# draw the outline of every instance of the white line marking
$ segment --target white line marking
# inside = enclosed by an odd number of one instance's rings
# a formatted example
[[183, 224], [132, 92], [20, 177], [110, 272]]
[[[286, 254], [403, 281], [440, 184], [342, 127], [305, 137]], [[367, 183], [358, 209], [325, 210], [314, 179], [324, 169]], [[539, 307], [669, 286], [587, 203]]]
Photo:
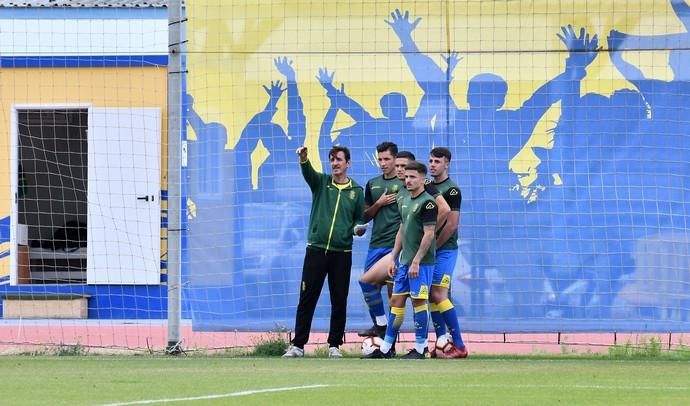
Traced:
[[[555, 384], [551, 385], [545, 384], [488, 384], [454, 383], [452, 386], [459, 388], [484, 389], [543, 389], [566, 390], [639, 390], [647, 391], [649, 390], [672, 391], [690, 391], [690, 386], [654, 386], [648, 385], [644, 386], [620, 385], [610, 385], [564, 384]], [[387, 383], [386, 387], [415, 388], [442, 388], [443, 384], [410, 384], [398, 385]], [[351, 384], [340, 384], [336, 386], [369, 387], [375, 387], [381, 385]]]
[[251, 390], [221, 394], [209, 395], [193, 397], [172, 398], [162, 399], [146, 400], [106, 404], [101, 406], [118, 406], [139, 405], [161, 403], [166, 403], [201, 400], [217, 399], [221, 398], [245, 396], [257, 394], [276, 392], [300, 390], [304, 389], [323, 388], [330, 386], [320, 384], [318, 385], [310, 385], [290, 387], [285, 387]]

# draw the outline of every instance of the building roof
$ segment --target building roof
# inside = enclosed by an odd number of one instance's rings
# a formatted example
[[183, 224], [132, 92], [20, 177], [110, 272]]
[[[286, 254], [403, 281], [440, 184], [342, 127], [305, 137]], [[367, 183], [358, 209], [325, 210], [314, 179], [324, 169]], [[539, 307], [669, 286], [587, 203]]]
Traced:
[[167, 7], [168, 0], [0, 0], [0, 8], [56, 8], [64, 7], [69, 8], [162, 8]]

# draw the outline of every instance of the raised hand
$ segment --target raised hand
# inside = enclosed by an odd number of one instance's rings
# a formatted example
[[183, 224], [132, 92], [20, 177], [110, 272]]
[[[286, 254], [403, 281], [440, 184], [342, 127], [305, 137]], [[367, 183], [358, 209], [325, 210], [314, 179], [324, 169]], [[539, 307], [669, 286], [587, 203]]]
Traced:
[[627, 36], [627, 34], [621, 32], [616, 30], [611, 30], [607, 38], [608, 47], [610, 51], [618, 51], [625, 40]]
[[584, 27], [580, 29], [579, 36], [576, 34], [572, 25], [568, 25], [567, 27], [561, 27], [563, 35], [557, 34], [558, 38], [565, 44], [570, 54], [570, 58], [569, 59], [579, 67], [584, 67], [590, 64], [596, 57], [601, 47], [598, 46], [598, 35], [595, 34], [590, 40], [590, 34], [586, 32]]
[[446, 69], [447, 76], [452, 77], [454, 69], [455, 69], [457, 65], [461, 62], [463, 58], [461, 57], [457, 51], [453, 51], [449, 56], [445, 56], [444, 54], [441, 55], [444, 61], [446, 62], [447, 66], [447, 71]]
[[294, 68], [292, 66], [293, 61], [288, 59], [287, 57], [279, 57], [274, 59], [274, 64], [277, 69], [281, 74], [285, 76], [288, 82], [296, 82], [296, 76]]
[[612, 63], [625, 78], [630, 81], [638, 81], [645, 80], [646, 78], [643, 72], [637, 67], [631, 64], [623, 59], [623, 54], [620, 50], [628, 35], [616, 30], [611, 30], [607, 38], [608, 45], [609, 49], [608, 53]]
[[388, 20], [384, 20], [394, 31], [398, 37], [402, 39], [410, 37], [412, 32], [421, 21], [422, 19], [420, 16], [413, 21], [411, 23], [409, 19], [410, 15], [408, 10], [403, 15], [399, 9], [395, 9], [395, 11], [391, 13], [391, 21]]
[[316, 77], [319, 82], [326, 91], [329, 96], [335, 95], [337, 91], [333, 84], [333, 80], [334, 78], [335, 72], [329, 73], [326, 67], [322, 68], [319, 68], [318, 73]]
[[300, 146], [296, 151], [296, 154], [299, 156], [300, 160], [300, 162], [306, 162], [308, 158], [308, 148], [304, 146]]
[[278, 99], [287, 88], [282, 88], [282, 84], [283, 84], [280, 80], [273, 82], [272, 80], [270, 88], [265, 85], [262, 85], [262, 86], [271, 99]]

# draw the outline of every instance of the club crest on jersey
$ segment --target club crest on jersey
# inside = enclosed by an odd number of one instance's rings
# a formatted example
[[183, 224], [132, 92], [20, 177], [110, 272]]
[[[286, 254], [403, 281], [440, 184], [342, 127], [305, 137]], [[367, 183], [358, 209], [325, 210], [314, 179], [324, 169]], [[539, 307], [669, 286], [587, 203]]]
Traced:
[[454, 188], [450, 190], [449, 194], [450, 196], [454, 196], [458, 195], [459, 191], [456, 189]]
[[429, 210], [434, 208], [435, 207], [433, 203], [432, 202], [428, 202], [426, 206], [426, 209], [430, 209]]
[[352, 200], [356, 199], [355, 198], [355, 191], [353, 190], [352, 189], [349, 193], [349, 198]]
[[393, 185], [391, 189], [391, 190], [393, 193], [397, 193], [398, 191], [398, 185]]

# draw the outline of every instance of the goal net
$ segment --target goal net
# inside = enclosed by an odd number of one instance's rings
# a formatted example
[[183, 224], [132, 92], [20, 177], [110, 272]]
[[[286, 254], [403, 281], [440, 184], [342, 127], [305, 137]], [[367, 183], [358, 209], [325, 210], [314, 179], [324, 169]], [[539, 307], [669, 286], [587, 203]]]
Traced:
[[[690, 330], [690, 113], [690, 3], [683, 1], [594, 2], [585, 0], [533, 1], [269, 1], [195, 0], [183, 5], [183, 62], [181, 88], [168, 89], [169, 65], [169, 29], [167, 1], [64, 1], [0, 2], [0, 237], [0, 352], [3, 344], [78, 344], [111, 348], [156, 348], [166, 345], [169, 289], [178, 289], [168, 275], [168, 233], [181, 233], [181, 335], [189, 345], [207, 348], [238, 345], [240, 332], [292, 331], [299, 296], [312, 196], [301, 174], [295, 150], [305, 144], [315, 169], [329, 174], [328, 150], [335, 145], [347, 146], [353, 155], [348, 175], [362, 186], [379, 173], [375, 145], [390, 140], [425, 163], [433, 146], [451, 150], [450, 176], [462, 191], [457, 260], [450, 289], [464, 332], [684, 332]], [[355, 238], [348, 304], [347, 331], [370, 326], [371, 320], [358, 283], [371, 237], [371, 225], [365, 237]], [[181, 137], [181, 182], [168, 182], [170, 136]], [[172, 90], [181, 91], [183, 126], [172, 135], [166, 129], [173, 118], [166, 102]], [[325, 285], [311, 326], [317, 333], [329, 329], [330, 303]], [[168, 225], [168, 195], [182, 195], [183, 219], [179, 228]]]
[[[689, 6], [682, 2], [593, 3], [589, 2], [319, 2], [225, 2], [211, 1], [189, 3], [188, 103], [189, 177], [189, 228], [186, 297], [195, 327], [212, 330], [292, 328], [297, 305], [311, 195], [299, 172], [294, 151], [301, 144], [309, 146], [316, 168], [328, 172], [327, 149], [338, 143], [352, 150], [351, 177], [361, 184], [379, 174], [374, 147], [382, 141], [393, 141], [425, 162], [432, 146], [448, 146], [453, 155], [449, 173], [462, 189], [459, 255], [452, 282], [452, 297], [461, 310], [463, 327], [475, 331], [526, 331], [640, 329], [687, 329], [690, 290], [690, 256], [687, 231], [688, 200], [687, 79]], [[367, 250], [368, 236], [355, 242], [347, 327], [355, 328], [370, 324], [357, 281]], [[316, 330], [328, 328], [329, 304], [325, 288], [313, 323]]]

